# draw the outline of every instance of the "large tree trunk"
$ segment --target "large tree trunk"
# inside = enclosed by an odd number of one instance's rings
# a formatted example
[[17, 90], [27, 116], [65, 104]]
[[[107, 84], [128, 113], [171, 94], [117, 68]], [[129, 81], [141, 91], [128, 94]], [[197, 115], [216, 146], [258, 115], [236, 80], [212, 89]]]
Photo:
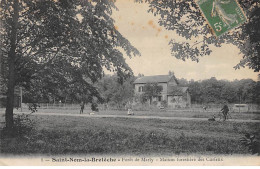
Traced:
[[11, 33], [10, 40], [10, 50], [8, 54], [8, 66], [9, 70], [8, 81], [7, 99], [6, 114], [5, 113], [6, 127], [8, 129], [12, 129], [14, 124], [13, 119], [14, 98], [15, 77], [15, 66], [16, 50], [17, 32], [18, 25], [19, 9], [18, 10], [19, 4], [18, 0], [14, 0], [13, 7], [14, 11], [13, 16]]

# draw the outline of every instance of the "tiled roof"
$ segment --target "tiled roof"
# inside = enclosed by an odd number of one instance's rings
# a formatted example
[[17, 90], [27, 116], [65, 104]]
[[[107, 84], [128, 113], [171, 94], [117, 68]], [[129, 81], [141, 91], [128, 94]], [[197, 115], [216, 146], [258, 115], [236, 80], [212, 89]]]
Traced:
[[[155, 76], [145, 76], [137, 78], [134, 82], [134, 84], [140, 83], [144, 84], [142, 83], [166, 83], [173, 77], [169, 75], [157, 75]], [[176, 79], [174, 76], [175, 80], [176, 80]]]
[[173, 86], [169, 86], [167, 90], [167, 94], [170, 95], [182, 95], [187, 92], [188, 88], [189, 87], [181, 87]]

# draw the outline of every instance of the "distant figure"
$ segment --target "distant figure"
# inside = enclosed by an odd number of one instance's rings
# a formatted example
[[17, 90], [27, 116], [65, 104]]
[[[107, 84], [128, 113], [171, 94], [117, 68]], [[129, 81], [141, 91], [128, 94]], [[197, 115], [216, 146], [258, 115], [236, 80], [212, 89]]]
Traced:
[[132, 105], [129, 101], [126, 106], [127, 110], [128, 110], [127, 114], [130, 115], [134, 115], [133, 111], [132, 110]]
[[80, 104], [80, 114], [83, 114], [84, 107], [85, 103], [82, 101]]
[[227, 118], [227, 115], [229, 111], [229, 109], [227, 105], [228, 104], [224, 104], [223, 108], [221, 109], [221, 113], [222, 111], [224, 118], [224, 122]]
[[105, 102], [104, 109], [105, 110], [109, 109], [108, 108], [107, 102], [106, 104]]
[[215, 116], [213, 114], [213, 117], [208, 119], [208, 121], [215, 121]]
[[91, 106], [92, 113], [91, 111], [90, 115], [93, 115], [95, 113], [93, 112], [98, 112], [99, 111], [97, 103], [92, 103]]
[[205, 112], [207, 110], [207, 106], [204, 106], [202, 107]]

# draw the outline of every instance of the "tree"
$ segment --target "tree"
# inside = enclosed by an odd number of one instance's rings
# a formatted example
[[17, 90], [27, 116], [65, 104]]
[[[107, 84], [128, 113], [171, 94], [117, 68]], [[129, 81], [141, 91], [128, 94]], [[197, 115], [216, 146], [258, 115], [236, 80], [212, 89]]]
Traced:
[[260, 106], [260, 81], [256, 82], [256, 85], [255, 86], [253, 96], [254, 94], [253, 98], [253, 102], [259, 105], [257, 106]]
[[238, 81], [234, 84], [237, 90], [238, 101], [244, 103], [253, 103], [254, 97], [256, 91], [255, 90], [256, 86], [256, 82], [251, 79], [243, 79], [239, 81]]
[[[159, 24], [169, 30], [175, 31], [179, 35], [185, 38], [187, 42], [176, 42], [173, 38], [169, 43], [171, 47], [171, 51], [172, 55], [179, 59], [185, 60], [188, 59], [198, 62], [200, 58], [205, 55], [209, 55], [212, 51], [209, 47], [213, 45], [220, 48], [223, 43], [230, 43], [236, 45], [240, 50], [243, 55], [243, 59], [233, 68], [238, 69], [247, 66], [255, 71], [259, 72], [260, 68], [260, 0], [237, 0], [245, 12], [248, 19], [247, 23], [240, 26], [234, 30], [220, 37], [216, 38], [212, 35], [211, 31], [194, 0], [174, 0], [170, 1], [166, 0], [137, 0], [135, 1], [149, 3], [150, 8], [148, 11], [160, 17]], [[198, 39], [194, 43], [193, 39]]]
[[191, 102], [194, 103], [202, 103], [202, 93], [203, 89], [200, 83], [196, 81], [191, 81], [188, 86], [189, 87], [189, 91], [191, 96]]
[[151, 105], [152, 99], [153, 97], [157, 97], [161, 92], [163, 90], [162, 86], [160, 86], [156, 83], [147, 83], [146, 85], [145, 83], [144, 90], [143, 96], [148, 99], [149, 99]]
[[14, 87], [18, 85], [23, 86], [33, 95], [37, 94], [42, 95], [52, 95], [62, 97], [61, 94], [69, 95], [77, 100], [86, 99], [90, 100], [94, 97], [101, 98], [93, 84], [104, 75], [103, 70], [105, 68], [118, 74], [121, 82], [127, 77], [132, 75], [132, 70], [126, 63], [123, 55], [118, 48], [122, 48], [129, 57], [140, 54], [115, 28], [113, 19], [111, 18], [112, 8], [116, 8], [113, 1], [99, 0], [86, 1], [74, 0], [48, 0], [44, 1], [34, 0], [2, 0], [0, 13], [1, 21], [0, 36], [1, 34], [1, 71], [1, 75], [7, 85], [6, 129], [12, 129], [13, 125], [13, 113]]
[[116, 106], [117, 108], [121, 108], [125, 106], [130, 100], [130, 103], [133, 99], [134, 95], [134, 90], [133, 83], [135, 79], [135, 77], [131, 77], [127, 79], [121, 84], [117, 81], [118, 79], [117, 75], [105, 75], [96, 85], [101, 95], [104, 99], [105, 103], [110, 105], [112, 106]]
[[179, 86], [183, 86], [184, 87], [188, 85], [188, 81], [186, 79], [182, 78], [181, 79], [177, 79], [179, 84]]
[[203, 91], [202, 92], [202, 99], [204, 103], [218, 103], [224, 101], [222, 100], [221, 99], [221, 92], [223, 85], [222, 83], [218, 81], [215, 77], [212, 77], [212, 78], [205, 80], [204, 79], [201, 83]]
[[220, 100], [227, 101], [229, 103], [235, 103], [237, 100], [237, 90], [233, 85], [232, 87], [232, 83], [227, 81], [220, 81], [223, 85], [221, 89], [221, 91]]

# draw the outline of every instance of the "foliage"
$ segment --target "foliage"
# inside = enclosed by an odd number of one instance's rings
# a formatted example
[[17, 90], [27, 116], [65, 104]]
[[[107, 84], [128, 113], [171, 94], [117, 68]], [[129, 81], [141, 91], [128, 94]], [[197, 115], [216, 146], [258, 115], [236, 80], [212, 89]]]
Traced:
[[29, 115], [23, 114], [19, 115], [15, 115], [14, 120], [14, 125], [10, 132], [10, 130], [8, 128], [4, 127], [3, 132], [3, 137], [16, 137], [18, 138], [23, 137], [29, 134], [34, 130], [35, 122], [35, 121], [31, 119]]
[[[259, 90], [260, 92], [260, 81], [256, 82], [250, 79], [246, 79], [230, 81], [224, 80], [217, 80], [216, 78], [213, 78], [200, 81], [188, 81], [184, 78], [183, 81], [187, 81], [185, 86], [189, 88], [189, 92], [191, 95], [191, 99], [192, 103], [205, 104], [213, 103], [216, 104], [225, 102], [232, 103], [253, 103], [258, 104], [260, 98]], [[115, 75], [106, 75], [95, 84], [102, 98], [104, 98], [104, 103], [114, 108], [123, 108], [126, 103], [130, 101], [141, 102], [139, 103], [145, 104], [149, 99], [145, 93], [141, 94], [134, 93], [133, 81], [135, 80], [135, 77], [132, 77], [125, 80], [122, 85], [117, 81], [118, 77]], [[68, 101], [71, 99], [68, 97], [59, 97], [55, 99], [63, 102]], [[175, 89], [182, 94], [182, 99], [187, 99], [187, 95], [181, 92], [179, 87]], [[52, 97], [48, 97], [45, 102], [49, 102], [53, 101]], [[25, 97], [28, 98], [29, 94]]]
[[122, 84], [118, 82], [118, 76], [116, 75], [106, 75], [99, 81], [98, 81], [96, 85], [101, 95], [104, 99], [105, 103], [118, 108], [123, 108], [128, 102], [132, 102], [134, 97], [134, 94], [133, 83], [135, 79], [135, 77], [130, 77], [125, 80]]
[[140, 97], [137, 99], [141, 102], [139, 103], [146, 104], [148, 101], [148, 99], [144, 93], [143, 93], [138, 96], [136, 97]]
[[157, 101], [153, 101], [152, 104], [152, 105], [157, 106], [158, 102]]
[[165, 109], [168, 105], [167, 102], [168, 101], [164, 100], [162, 102], [161, 100], [161, 104]]
[[138, 2], [144, 2], [148, 3], [150, 8], [148, 11], [154, 14], [154, 16], [160, 16], [159, 24], [169, 30], [175, 31], [179, 35], [185, 38], [185, 41], [178, 42], [173, 39], [171, 39], [169, 43], [171, 47], [172, 56], [183, 60], [190, 59], [193, 61], [199, 61], [200, 57], [211, 54], [211, 46], [221, 47], [224, 43], [230, 43], [238, 47], [243, 55], [243, 59], [234, 67], [237, 69], [241, 67], [247, 66], [255, 71], [260, 71], [260, 61], [259, 57], [260, 49], [260, 4], [259, 0], [237, 0], [245, 12], [248, 19], [247, 23], [242, 25], [220, 37], [216, 38], [212, 35], [211, 31], [200, 11], [198, 6], [194, 0], [175, 0], [171, 1], [165, 0], [135, 0]]
[[96, 103], [92, 103], [91, 106], [91, 110], [97, 112], [99, 111], [98, 106]]
[[162, 86], [161, 86], [156, 83], [146, 83], [144, 86], [144, 90], [143, 97], [145, 97], [147, 101], [148, 99], [150, 100], [150, 104], [152, 103], [152, 99], [153, 97], [157, 97], [161, 92], [163, 90]]
[[71, 0], [48, 0], [44, 1], [32, 0], [2, 0], [0, 4], [1, 8], [0, 14], [1, 20], [0, 34], [1, 76], [7, 87], [7, 124], [12, 125], [14, 87], [18, 85], [24, 87], [27, 91], [27, 97], [35, 101], [41, 98], [45, 99], [49, 97], [63, 99], [69, 97], [73, 100], [80, 101], [92, 102], [93, 98], [97, 98], [102, 102], [102, 98], [96, 89], [93, 84], [104, 75], [103, 69], [116, 72], [121, 83], [127, 77], [132, 75], [132, 70], [126, 63], [120, 48], [130, 57], [140, 54], [117, 30], [114, 25], [114, 21], [111, 17], [112, 9], [115, 8], [114, 1], [98, 0], [91, 1]]
[[29, 103], [28, 109], [32, 112], [30, 113], [34, 113], [37, 112], [37, 108], [40, 107], [37, 103]]
[[260, 94], [260, 81], [257, 81], [255, 86], [255, 90], [253, 90], [254, 92], [253, 91], [254, 96], [253, 97], [253, 101], [256, 103], [260, 103], [260, 96], [259, 98]]
[[254, 103], [259, 104], [258, 99], [259, 101], [259, 95], [257, 95], [259, 90], [260, 90], [259, 86], [259, 82], [256, 82], [250, 79], [235, 80], [233, 81], [218, 80], [215, 78], [210, 78], [212, 79], [208, 79], [200, 81], [191, 81], [188, 83], [189, 91], [191, 95], [191, 99], [192, 103], [221, 103], [225, 102], [234, 103]]
[[260, 155], [260, 143], [255, 139], [255, 135], [254, 135], [247, 133], [248, 134], [244, 134], [246, 135], [240, 139], [241, 144], [247, 147], [249, 152], [253, 153], [251, 154], [256, 154]]
[[179, 84], [179, 86], [184, 86], [184, 87], [188, 85], [188, 80], [187, 80], [183, 78], [179, 79], [177, 79], [177, 80]]

